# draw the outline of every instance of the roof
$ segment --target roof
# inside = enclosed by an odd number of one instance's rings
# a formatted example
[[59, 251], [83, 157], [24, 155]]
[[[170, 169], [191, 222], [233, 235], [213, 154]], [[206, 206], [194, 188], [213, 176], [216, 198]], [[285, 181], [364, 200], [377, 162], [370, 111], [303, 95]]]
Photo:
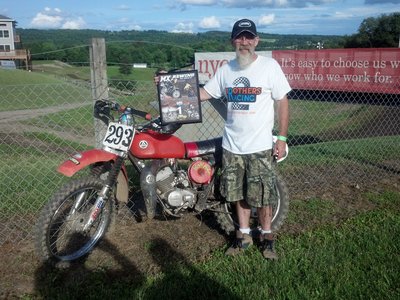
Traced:
[[2, 15], [0, 15], [0, 20], [6, 20], [10, 21], [15, 22], [14, 20], [6, 16]]

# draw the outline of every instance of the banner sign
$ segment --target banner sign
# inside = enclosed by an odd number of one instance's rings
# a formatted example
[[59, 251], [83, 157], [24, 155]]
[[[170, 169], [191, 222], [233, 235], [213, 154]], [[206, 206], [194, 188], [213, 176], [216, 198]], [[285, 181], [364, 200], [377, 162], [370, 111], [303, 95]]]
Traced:
[[[259, 54], [275, 58], [281, 66], [290, 84], [293, 89], [360, 92], [395, 94], [400, 94], [400, 48], [360, 48], [358, 49], [334, 49], [312, 50], [285, 50], [265, 52], [256, 52]], [[196, 53], [195, 58], [195, 66], [199, 73], [200, 82], [204, 83], [213, 75], [218, 67], [235, 57], [235, 52], [230, 53]]]

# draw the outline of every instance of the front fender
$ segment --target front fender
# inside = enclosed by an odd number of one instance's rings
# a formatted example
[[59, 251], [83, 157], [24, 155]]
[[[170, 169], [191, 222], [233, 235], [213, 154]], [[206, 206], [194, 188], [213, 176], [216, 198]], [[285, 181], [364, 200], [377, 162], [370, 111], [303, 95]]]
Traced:
[[[108, 152], [100, 149], [92, 149], [90, 150], [75, 154], [66, 161], [61, 164], [58, 168], [57, 171], [66, 176], [70, 177], [82, 169], [92, 164], [101, 162], [116, 161], [117, 155]], [[122, 170], [118, 175], [116, 189], [116, 196], [118, 201], [127, 203], [128, 201], [129, 194], [128, 177], [126, 168], [123, 166]]]
[[71, 177], [77, 172], [89, 165], [99, 162], [115, 161], [117, 155], [108, 152], [100, 149], [93, 149], [78, 153], [77, 153], [64, 162], [58, 167], [57, 171], [66, 176]]

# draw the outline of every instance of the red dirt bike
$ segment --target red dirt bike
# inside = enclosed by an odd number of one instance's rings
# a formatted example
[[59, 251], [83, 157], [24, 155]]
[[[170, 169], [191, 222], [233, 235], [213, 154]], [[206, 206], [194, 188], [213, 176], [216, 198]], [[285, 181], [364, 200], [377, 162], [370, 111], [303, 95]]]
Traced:
[[[192, 142], [184, 142], [173, 134], [182, 125], [178, 124], [161, 125], [160, 118], [151, 119], [147, 113], [133, 108], [121, 106], [115, 102], [99, 100], [94, 107], [94, 115], [106, 122], [108, 126], [103, 142], [103, 149], [92, 149], [74, 155], [58, 167], [59, 172], [70, 177], [83, 169], [91, 169], [89, 174], [72, 180], [57, 191], [41, 211], [36, 231], [37, 250], [43, 260], [57, 262], [66, 262], [75, 260], [88, 254], [105, 234], [110, 224], [118, 204], [128, 203], [130, 196], [130, 183], [128, 173], [128, 161], [132, 164], [132, 169], [138, 173], [140, 180], [140, 188], [148, 219], [159, 215], [178, 217], [185, 211], [200, 213], [207, 210], [212, 212], [222, 229], [227, 233], [234, 231], [237, 226], [237, 219], [233, 205], [225, 201], [219, 193], [219, 179], [222, 152], [221, 138]], [[275, 231], [281, 226], [288, 212], [289, 202], [287, 189], [283, 181], [277, 176], [276, 184], [277, 202], [272, 205], [273, 211], [272, 227]], [[146, 118], [145, 123], [137, 124], [135, 117]], [[257, 227], [257, 219], [254, 212], [252, 226]]]

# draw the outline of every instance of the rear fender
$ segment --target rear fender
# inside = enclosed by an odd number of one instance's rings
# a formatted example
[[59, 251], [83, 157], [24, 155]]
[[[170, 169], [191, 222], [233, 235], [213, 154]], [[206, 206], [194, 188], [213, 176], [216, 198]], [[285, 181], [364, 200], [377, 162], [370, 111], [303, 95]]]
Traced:
[[[66, 176], [71, 177], [79, 171], [88, 166], [97, 163], [107, 162], [116, 160], [117, 155], [108, 152], [100, 149], [93, 149], [75, 154], [60, 165], [57, 170], [60, 173]], [[118, 201], [127, 203], [129, 194], [128, 177], [126, 168], [123, 166], [121, 171], [118, 176], [117, 180], [116, 197]]]

